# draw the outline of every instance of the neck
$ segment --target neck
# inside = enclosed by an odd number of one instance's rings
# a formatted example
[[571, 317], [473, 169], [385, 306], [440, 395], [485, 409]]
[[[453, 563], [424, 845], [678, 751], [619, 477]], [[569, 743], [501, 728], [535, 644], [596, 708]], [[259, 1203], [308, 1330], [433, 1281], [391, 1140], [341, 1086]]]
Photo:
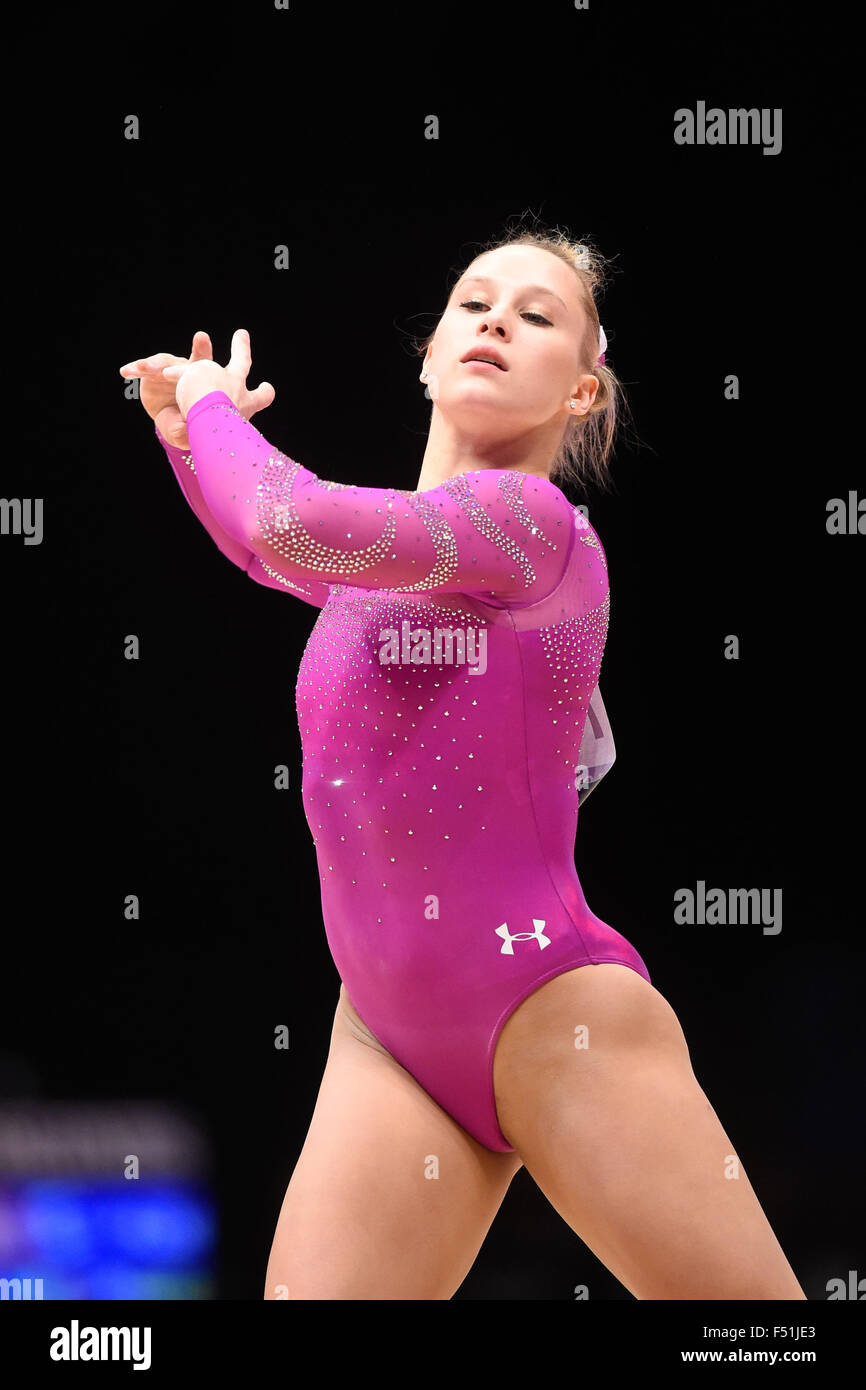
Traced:
[[442, 413], [434, 402], [428, 439], [416, 488], [420, 492], [431, 490], [450, 478], [469, 472], [491, 469], [518, 471], [541, 477], [549, 477], [551, 464], [561, 439], [562, 422], [555, 420], [517, 436], [486, 436], [480, 432], [462, 433]]

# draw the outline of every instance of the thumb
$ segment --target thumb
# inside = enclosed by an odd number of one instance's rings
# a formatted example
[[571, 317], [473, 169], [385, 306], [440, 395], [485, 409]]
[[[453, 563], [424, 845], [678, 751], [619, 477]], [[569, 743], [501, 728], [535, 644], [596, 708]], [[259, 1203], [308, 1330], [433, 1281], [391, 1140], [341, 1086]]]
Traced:
[[275, 398], [275, 390], [269, 382], [263, 382], [253, 391], [246, 390], [237, 407], [242, 415], [248, 420], [256, 413], [268, 407]]
[[275, 389], [271, 383], [263, 381], [252, 394], [252, 404], [256, 410], [264, 409], [274, 401], [275, 397]]

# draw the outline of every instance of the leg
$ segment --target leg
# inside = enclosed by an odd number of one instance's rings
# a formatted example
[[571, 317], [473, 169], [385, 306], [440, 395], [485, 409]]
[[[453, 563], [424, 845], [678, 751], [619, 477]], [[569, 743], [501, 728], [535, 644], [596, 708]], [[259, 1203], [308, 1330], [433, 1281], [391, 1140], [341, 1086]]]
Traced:
[[468, 1274], [514, 1174], [522, 1165], [518, 1155], [491, 1152], [464, 1131], [376, 1041], [357, 1017], [342, 987], [326, 1065], [307, 1138], [289, 1183], [276, 1228], [266, 1276], [265, 1299], [449, 1300]]
[[[550, 980], [520, 1005], [502, 1030], [494, 1062], [494, 1082], [500, 1126], [550, 1203], [605, 1265], [637, 1299], [802, 1299], [806, 1298], [736, 1157], [734, 1146], [694, 1075], [685, 1039], [673, 1009], [655, 988], [629, 967], [609, 963], [581, 967]], [[588, 1026], [588, 1048], [575, 1048], [575, 1028]]]

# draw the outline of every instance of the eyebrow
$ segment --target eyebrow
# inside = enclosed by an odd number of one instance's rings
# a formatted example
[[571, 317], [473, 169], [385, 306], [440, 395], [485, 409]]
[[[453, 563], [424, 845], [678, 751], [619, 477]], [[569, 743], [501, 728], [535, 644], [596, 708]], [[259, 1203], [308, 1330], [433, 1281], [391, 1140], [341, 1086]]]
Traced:
[[[558, 294], [542, 286], [536, 285], [523, 286], [524, 291], [544, 294], [557, 299], [564, 309], [568, 312], [568, 307]], [[483, 276], [471, 275], [463, 278], [455, 288], [455, 292], [462, 284], [470, 282], [475, 282], [483, 284], [489, 284], [494, 283], [489, 277]]]

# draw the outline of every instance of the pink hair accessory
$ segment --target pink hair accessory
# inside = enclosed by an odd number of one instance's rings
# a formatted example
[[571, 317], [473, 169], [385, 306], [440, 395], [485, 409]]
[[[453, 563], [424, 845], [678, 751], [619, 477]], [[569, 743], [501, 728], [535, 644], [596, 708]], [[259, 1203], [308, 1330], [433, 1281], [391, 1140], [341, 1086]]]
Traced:
[[605, 354], [607, 346], [607, 339], [603, 328], [600, 324], [599, 337], [599, 355], [597, 359], [597, 364], [603, 365], [605, 361]]

